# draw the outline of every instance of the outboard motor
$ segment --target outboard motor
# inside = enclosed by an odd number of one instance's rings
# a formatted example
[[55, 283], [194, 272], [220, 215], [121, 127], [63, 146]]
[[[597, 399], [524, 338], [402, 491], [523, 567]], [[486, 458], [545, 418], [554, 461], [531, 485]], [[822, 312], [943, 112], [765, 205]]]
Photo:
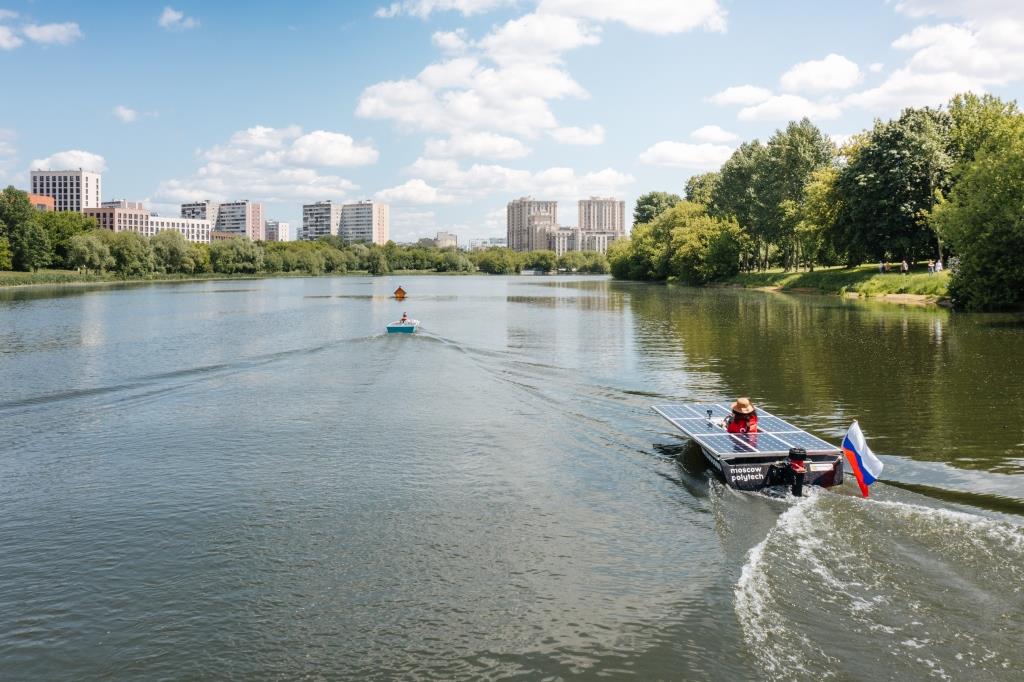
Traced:
[[802, 496], [802, 491], [806, 470], [805, 462], [806, 458], [806, 451], [804, 448], [794, 447], [789, 450], [788, 457], [788, 462], [792, 484], [792, 494], [797, 497]]

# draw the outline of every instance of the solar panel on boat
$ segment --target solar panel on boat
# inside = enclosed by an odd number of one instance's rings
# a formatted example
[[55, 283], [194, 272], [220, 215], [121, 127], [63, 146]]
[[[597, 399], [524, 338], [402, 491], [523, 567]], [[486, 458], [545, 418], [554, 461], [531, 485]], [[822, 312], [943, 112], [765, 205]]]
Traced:
[[[787, 453], [790, 447], [802, 447], [809, 452], [836, 452], [839, 448], [781, 419], [762, 410], [758, 409], [758, 432], [750, 434], [728, 434], [720, 424], [721, 418], [728, 416], [731, 411], [728, 405], [696, 403], [658, 405], [653, 408], [672, 422], [676, 427], [713, 453], [723, 456]], [[707, 420], [707, 410], [712, 410], [712, 421]]]

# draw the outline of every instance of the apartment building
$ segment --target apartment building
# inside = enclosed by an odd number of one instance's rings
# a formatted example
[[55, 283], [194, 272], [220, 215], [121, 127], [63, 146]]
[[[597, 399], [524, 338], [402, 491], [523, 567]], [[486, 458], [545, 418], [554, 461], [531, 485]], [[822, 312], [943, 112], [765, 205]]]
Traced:
[[80, 212], [87, 208], [98, 208], [101, 204], [101, 174], [79, 169], [77, 170], [31, 170], [31, 194], [46, 196], [54, 199], [54, 211], [75, 211]]
[[264, 231], [265, 225], [263, 214], [263, 208], [261, 203], [242, 200], [219, 204], [215, 229], [222, 232], [229, 232], [239, 236], [247, 237], [252, 241], [263, 241], [265, 237]]
[[339, 234], [342, 210], [342, 206], [327, 200], [303, 205], [303, 221], [300, 239], [307, 240], [314, 240], [320, 237]]
[[292, 240], [291, 229], [290, 223], [276, 220], [267, 220], [265, 223], [265, 242], [277, 241], [284, 242]]
[[507, 203], [507, 241], [508, 247], [515, 251], [528, 251], [547, 248], [547, 239], [546, 230], [558, 228], [557, 215], [557, 201], [541, 201], [535, 200], [531, 197], [523, 197]]
[[601, 253], [606, 253], [609, 244], [622, 236], [613, 232], [603, 232], [585, 231], [578, 227], [562, 227], [548, 232], [546, 248], [555, 252], [558, 257], [567, 252], [578, 251], [595, 251]]
[[614, 198], [591, 197], [587, 199], [578, 200], [578, 227], [584, 232], [598, 232], [611, 233], [621, 236], [625, 236], [626, 227], [625, 218], [625, 202]]
[[211, 224], [206, 220], [151, 215], [142, 203], [123, 200], [103, 202], [102, 207], [83, 209], [84, 214], [95, 218], [101, 228], [109, 229], [115, 232], [132, 231], [147, 237], [151, 237], [164, 230], [175, 230], [181, 233], [188, 241], [196, 243], [210, 243]]
[[199, 220], [206, 220], [216, 227], [217, 223], [219, 210], [220, 205], [207, 199], [202, 201], [181, 204], [180, 217]]
[[389, 239], [389, 205], [367, 200], [354, 203], [343, 204], [341, 213], [339, 235], [348, 242], [370, 242], [380, 245], [386, 244]]
[[437, 248], [445, 248], [458, 247], [458, 238], [456, 234], [446, 231], [438, 231], [434, 241]]

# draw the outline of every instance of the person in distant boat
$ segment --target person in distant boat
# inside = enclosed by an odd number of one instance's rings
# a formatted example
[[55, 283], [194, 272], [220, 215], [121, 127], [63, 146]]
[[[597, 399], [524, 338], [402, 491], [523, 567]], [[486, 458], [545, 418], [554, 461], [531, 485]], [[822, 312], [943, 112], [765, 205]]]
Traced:
[[727, 419], [727, 431], [730, 433], [753, 433], [757, 432], [757, 424], [758, 420], [755, 408], [748, 397], [740, 397], [731, 406], [732, 413]]
[[401, 324], [405, 324], [409, 323], [410, 319], [407, 313], [403, 312], [402, 316], [399, 321]]

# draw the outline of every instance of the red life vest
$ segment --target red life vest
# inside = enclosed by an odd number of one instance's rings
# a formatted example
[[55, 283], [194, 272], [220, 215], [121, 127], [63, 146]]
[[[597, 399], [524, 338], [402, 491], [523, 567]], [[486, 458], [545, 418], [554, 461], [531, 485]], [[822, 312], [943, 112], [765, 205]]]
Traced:
[[749, 415], [739, 416], [733, 414], [731, 419], [727, 426], [727, 432], [732, 433], [752, 433], [757, 432], [757, 416], [755, 412]]

